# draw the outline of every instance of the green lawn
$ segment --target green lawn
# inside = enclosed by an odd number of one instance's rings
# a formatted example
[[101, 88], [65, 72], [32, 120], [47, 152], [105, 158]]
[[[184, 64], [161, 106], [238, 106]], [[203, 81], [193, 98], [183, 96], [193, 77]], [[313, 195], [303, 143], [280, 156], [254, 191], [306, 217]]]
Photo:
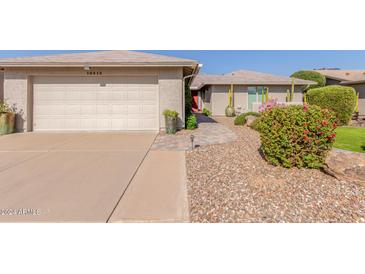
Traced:
[[335, 147], [341, 149], [359, 152], [365, 153], [365, 128], [345, 127], [340, 127], [336, 129], [337, 136], [334, 146]]

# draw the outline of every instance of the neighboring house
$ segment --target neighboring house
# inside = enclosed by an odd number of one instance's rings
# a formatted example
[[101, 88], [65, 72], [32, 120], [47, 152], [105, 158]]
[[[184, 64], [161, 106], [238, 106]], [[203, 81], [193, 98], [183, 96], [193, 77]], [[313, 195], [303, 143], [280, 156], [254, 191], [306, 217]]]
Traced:
[[[203, 107], [209, 109], [213, 115], [224, 115], [228, 102], [228, 91], [233, 83], [234, 95], [234, 106], [239, 112], [257, 111], [258, 107], [262, 101], [262, 93], [265, 88], [269, 88], [269, 98], [276, 99], [280, 102], [286, 102], [287, 90], [291, 90], [292, 86], [292, 78], [284, 76], [278, 76], [265, 73], [241, 70], [227, 74], [219, 75], [198, 75], [190, 86], [193, 98], [193, 110], [201, 110]], [[310, 84], [315, 84], [315, 82], [298, 79], [294, 79], [295, 89], [294, 98], [293, 102], [302, 103], [303, 98], [302, 88]]]
[[4, 101], [3, 100], [3, 83], [4, 75], [3, 71], [0, 70], [0, 102]]
[[197, 61], [160, 55], [129, 51], [102, 51], [94, 52], [4, 59], [0, 60], [0, 67], [4, 74], [4, 99], [10, 104], [15, 104], [20, 113], [16, 125], [18, 131], [80, 130], [158, 130], [164, 126], [163, 110], [169, 108], [177, 111], [180, 115], [179, 127], [182, 127], [184, 122], [184, 101], [183, 80], [188, 84], [192, 77], [184, 77], [198, 72], [199, 67]]
[[314, 71], [316, 71], [320, 73], [326, 77], [326, 85], [344, 85], [353, 87], [359, 94], [359, 115], [365, 115], [365, 70], [351, 70], [329, 69], [319, 69]]

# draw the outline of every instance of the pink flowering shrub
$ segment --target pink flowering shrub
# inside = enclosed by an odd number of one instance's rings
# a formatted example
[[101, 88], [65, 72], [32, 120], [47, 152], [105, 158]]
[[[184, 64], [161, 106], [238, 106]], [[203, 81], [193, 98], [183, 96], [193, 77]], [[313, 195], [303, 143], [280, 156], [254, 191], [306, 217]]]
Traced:
[[281, 107], [285, 105], [283, 104], [281, 104], [277, 102], [277, 99], [270, 99], [268, 102], [261, 104], [259, 108], [259, 112], [264, 112], [265, 110], [269, 110], [275, 107]]
[[261, 149], [267, 161], [274, 165], [279, 165], [290, 168], [294, 166], [298, 167], [319, 168], [323, 166], [327, 152], [331, 149], [336, 137], [335, 128], [337, 127], [335, 114], [326, 109], [322, 109], [316, 106], [306, 104], [303, 106], [276, 107], [263, 111], [255, 128], [260, 132], [261, 144]]

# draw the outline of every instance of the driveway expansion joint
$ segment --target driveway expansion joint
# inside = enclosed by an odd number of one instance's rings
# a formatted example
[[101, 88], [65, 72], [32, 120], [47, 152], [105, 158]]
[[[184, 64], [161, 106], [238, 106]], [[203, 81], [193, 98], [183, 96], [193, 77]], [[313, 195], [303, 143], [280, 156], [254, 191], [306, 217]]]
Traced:
[[129, 182], [123, 191], [120, 197], [114, 207], [107, 219], [106, 222], [107, 223], [109, 223], [110, 220], [119, 204], [125, 194], [127, 190], [131, 184], [139, 169], [146, 158], [148, 154], [151, 149], [151, 148], [157, 137], [157, 135], [155, 135], [155, 136], [149, 147], [143, 157], [138, 166], [134, 172], [132, 176], [129, 181]]

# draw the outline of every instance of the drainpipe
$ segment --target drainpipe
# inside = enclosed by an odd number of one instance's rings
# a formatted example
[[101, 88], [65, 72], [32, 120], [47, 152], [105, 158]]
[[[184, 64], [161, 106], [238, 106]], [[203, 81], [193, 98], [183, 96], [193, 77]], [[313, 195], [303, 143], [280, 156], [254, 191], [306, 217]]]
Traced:
[[194, 71], [194, 73], [190, 75], [183, 77], [183, 83], [182, 96], [183, 108], [182, 119], [184, 127], [185, 127], [185, 80], [189, 78], [192, 78], [198, 75], [200, 70], [201, 69], [203, 65], [202, 64], [198, 64], [198, 65]]

